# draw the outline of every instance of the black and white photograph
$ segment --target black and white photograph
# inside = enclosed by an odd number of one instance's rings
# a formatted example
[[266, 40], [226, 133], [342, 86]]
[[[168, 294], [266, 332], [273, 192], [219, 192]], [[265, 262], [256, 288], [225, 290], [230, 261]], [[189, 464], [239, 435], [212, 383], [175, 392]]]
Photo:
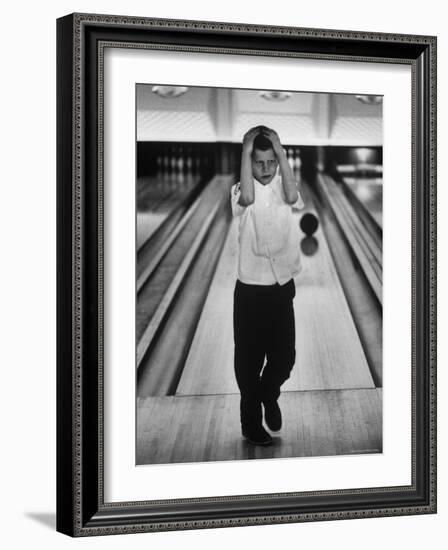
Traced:
[[136, 141], [135, 217], [136, 307], [136, 465], [377, 454], [383, 452], [383, 370], [382, 281], [383, 99], [382, 95], [350, 94], [290, 90], [199, 87], [145, 82], [136, 85], [135, 137]]

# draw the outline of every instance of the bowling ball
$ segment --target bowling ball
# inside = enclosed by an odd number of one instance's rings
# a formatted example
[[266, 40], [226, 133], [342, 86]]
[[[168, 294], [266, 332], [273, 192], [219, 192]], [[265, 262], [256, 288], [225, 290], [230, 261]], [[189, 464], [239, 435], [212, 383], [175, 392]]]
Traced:
[[311, 236], [307, 236], [302, 239], [301, 244], [301, 249], [304, 255], [308, 256], [312, 256], [315, 255], [318, 249], [319, 245], [318, 241], [315, 237]]
[[300, 227], [304, 233], [308, 236], [313, 235], [317, 229], [319, 224], [317, 217], [311, 213], [305, 213], [302, 217], [300, 221]]

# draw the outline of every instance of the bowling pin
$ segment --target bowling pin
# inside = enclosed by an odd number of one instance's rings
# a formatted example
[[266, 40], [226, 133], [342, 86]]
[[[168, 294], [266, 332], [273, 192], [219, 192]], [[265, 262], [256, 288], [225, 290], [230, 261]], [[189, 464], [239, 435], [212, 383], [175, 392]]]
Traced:
[[192, 170], [193, 160], [191, 155], [191, 151], [190, 147], [187, 151], [186, 165], [187, 173], [187, 179], [190, 183], [193, 178], [193, 174]]
[[156, 163], [157, 167], [157, 181], [159, 182], [162, 176], [162, 166], [163, 160], [160, 154], [157, 157]]
[[[174, 183], [176, 179], [177, 174], [176, 173], [177, 164], [176, 153], [176, 149], [174, 146], [171, 151], [171, 179], [172, 183]], [[170, 186], [173, 187], [173, 186], [174, 185]]]
[[300, 149], [297, 149], [296, 151], [296, 155], [294, 165], [295, 172], [300, 175], [301, 167], [302, 161], [301, 163], [300, 153]]
[[292, 149], [288, 149], [287, 154], [287, 159], [289, 164], [291, 168], [291, 170], [294, 170], [294, 160], [293, 151]]
[[163, 176], [165, 180], [168, 180], [170, 175], [170, 161], [168, 153], [168, 151], [165, 151], [163, 166], [164, 172], [163, 171]]
[[195, 172], [197, 177], [199, 177], [201, 172], [201, 158], [199, 154], [196, 159], [195, 166]]
[[182, 147], [180, 148], [179, 149], [179, 154], [177, 162], [179, 183], [183, 184], [184, 180], [184, 164], [183, 151]]

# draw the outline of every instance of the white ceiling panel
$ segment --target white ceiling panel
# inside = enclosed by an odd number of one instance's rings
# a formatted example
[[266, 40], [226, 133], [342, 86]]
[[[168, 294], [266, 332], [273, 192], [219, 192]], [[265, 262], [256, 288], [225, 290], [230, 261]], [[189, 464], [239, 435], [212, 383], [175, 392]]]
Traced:
[[211, 118], [207, 112], [195, 111], [178, 111], [153, 110], [149, 111], [138, 111], [137, 116], [137, 141], [180, 141], [203, 142], [216, 142], [216, 133]]
[[377, 146], [382, 145], [382, 119], [377, 117], [342, 116], [338, 116], [335, 121], [332, 130], [329, 144], [340, 145], [364, 145]]
[[259, 125], [265, 125], [275, 130], [279, 135], [281, 142], [285, 144], [297, 145], [307, 143], [314, 134], [312, 117], [304, 115], [283, 115], [264, 113], [242, 113], [237, 116], [234, 126], [234, 141], [241, 142], [244, 135], [250, 128]]

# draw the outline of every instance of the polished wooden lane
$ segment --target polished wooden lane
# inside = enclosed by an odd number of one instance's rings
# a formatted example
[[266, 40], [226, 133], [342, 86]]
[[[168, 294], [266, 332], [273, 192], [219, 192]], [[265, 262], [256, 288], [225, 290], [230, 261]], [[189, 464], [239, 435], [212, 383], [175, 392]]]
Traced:
[[[320, 215], [321, 224], [336, 267], [343, 290], [356, 326], [359, 338], [362, 343], [363, 349], [376, 387], [382, 385], [382, 312], [380, 304], [372, 288], [359, 263], [354, 258], [353, 252], [348, 244], [347, 239], [334, 213], [333, 205], [324, 199], [321, 204]], [[377, 235], [378, 244], [381, 245], [381, 237]]]
[[137, 250], [141, 249], [144, 244], [170, 215], [173, 210], [186, 198], [199, 183], [198, 178], [186, 180], [182, 182], [174, 179], [169, 181], [153, 177], [144, 177], [138, 179], [137, 183], [136, 216], [136, 240]]
[[[348, 304], [326, 239], [320, 224], [314, 236], [319, 246], [313, 255], [302, 254], [302, 271], [296, 279], [296, 297], [294, 302], [296, 321], [296, 363], [290, 379], [283, 385], [284, 390], [364, 388], [375, 387], [350, 309]], [[303, 189], [306, 210], [319, 217], [309, 190], [304, 184]]]
[[[152, 275], [138, 291], [136, 318], [136, 337], [139, 342], [171, 283], [177, 272], [184, 258], [201, 229], [205, 220], [216, 204], [221, 193], [220, 189], [224, 185], [223, 178], [215, 176], [203, 190], [198, 199], [199, 204], [196, 208], [193, 204], [190, 208], [194, 208], [194, 215], [189, 218], [188, 222], [176, 239], [160, 260], [156, 270], [152, 270]], [[219, 200], [223, 201], [222, 196]]]
[[378, 225], [382, 230], [383, 218], [383, 199], [382, 195], [383, 187], [382, 177], [348, 177], [343, 177], [343, 181], [352, 194], [356, 196], [359, 201], [363, 204], [365, 208]]
[[233, 393], [238, 391], [234, 378], [233, 367], [233, 293], [237, 272], [237, 259], [238, 249], [237, 234], [238, 230], [237, 221], [232, 221], [223, 249], [195, 334], [176, 393], [180, 395], [219, 393]]
[[320, 192], [327, 202], [331, 207], [339, 225], [342, 230], [347, 241], [354, 254], [380, 305], [382, 305], [382, 251], [367, 230], [360, 221], [358, 216], [349, 203], [343, 192], [329, 176], [322, 174], [317, 177], [317, 183]]
[[[296, 280], [296, 297], [294, 303], [296, 319], [296, 362], [291, 377], [282, 388], [289, 391], [323, 389], [366, 388], [374, 387], [370, 371], [323, 232], [320, 226], [314, 236], [317, 242], [317, 250], [312, 256], [302, 255], [302, 271]], [[185, 395], [237, 393], [237, 388], [233, 371], [233, 328], [232, 323], [233, 291], [236, 278], [238, 245], [237, 240], [237, 220], [233, 220], [195, 335], [176, 394]], [[307, 206], [306, 210], [296, 214], [298, 223], [304, 212], [312, 212], [317, 215], [310, 193], [304, 186], [304, 199]]]
[[[149, 322], [137, 346], [137, 353], [139, 361], [137, 390], [139, 396], [171, 395], [176, 389], [207, 294], [208, 289], [221, 253], [229, 225], [229, 212], [223, 198], [228, 196], [231, 182], [224, 178], [215, 179], [219, 192], [206, 210], [207, 215], [202, 221], [199, 230], [178, 267], [171, 282]], [[220, 192], [222, 197], [218, 199]], [[141, 345], [147, 348], [141, 349]]]
[[218, 395], [154, 397], [139, 398], [137, 402], [137, 464], [153, 464], [271, 458], [365, 454], [382, 452], [382, 416], [381, 393], [374, 389], [339, 390], [287, 392], [282, 394], [279, 401], [283, 411], [284, 423], [282, 431], [274, 435], [274, 444], [269, 447], [253, 447], [242, 439], [239, 421], [239, 394]]

